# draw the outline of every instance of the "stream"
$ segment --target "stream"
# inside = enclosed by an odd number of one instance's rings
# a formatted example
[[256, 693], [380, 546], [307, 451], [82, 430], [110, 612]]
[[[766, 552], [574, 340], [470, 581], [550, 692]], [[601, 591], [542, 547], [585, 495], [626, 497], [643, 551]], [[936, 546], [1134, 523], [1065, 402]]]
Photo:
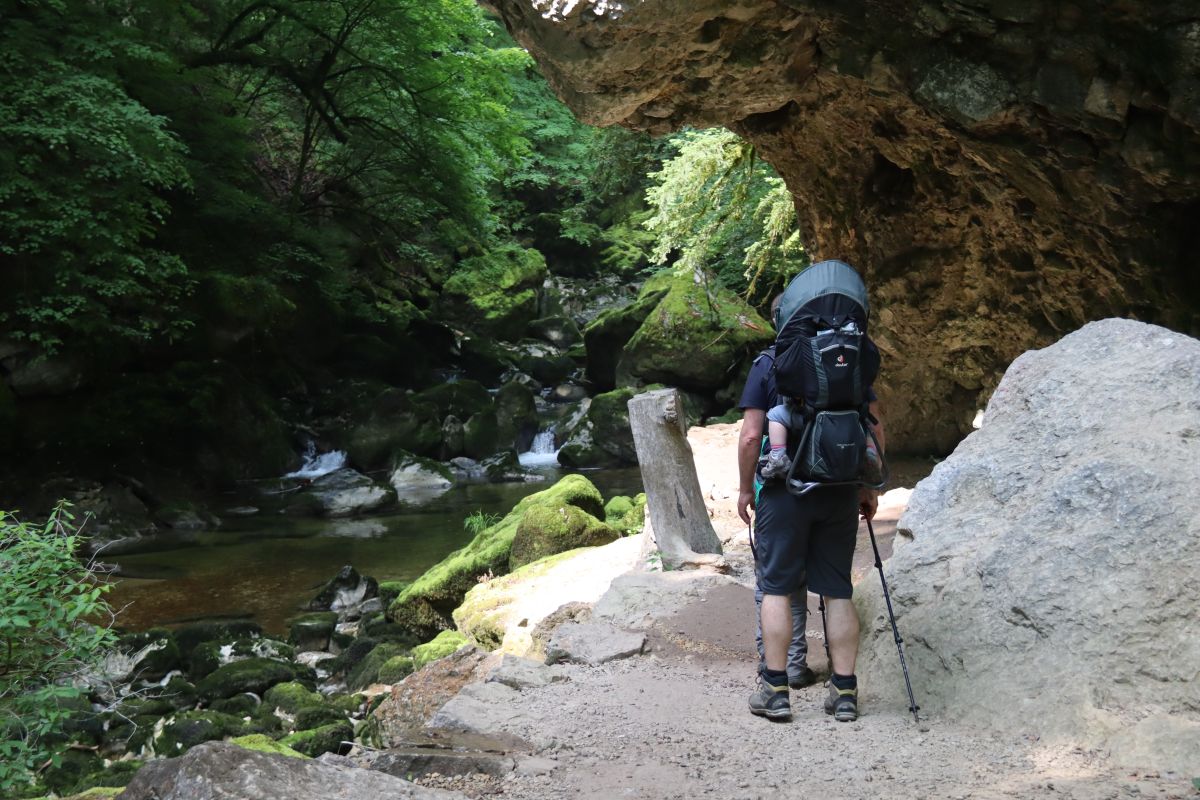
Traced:
[[[120, 569], [107, 601], [118, 611], [118, 626], [133, 630], [214, 618], [251, 618], [270, 635], [286, 636], [288, 622], [344, 564], [380, 580], [411, 581], [473, 537], [464, 527], [464, 518], [477, 511], [503, 516], [523, 497], [546, 488], [568, 471], [557, 468], [552, 453], [537, 453], [536, 447], [521, 460], [548, 476], [545, 482], [460, 485], [423, 506], [395, 509], [379, 515], [340, 519], [318, 519], [263, 515], [223, 520], [222, 528], [161, 541], [151, 550], [111, 557]], [[606, 500], [616, 495], [634, 495], [643, 489], [637, 467], [585, 471]], [[224, 506], [237, 505], [225, 497]]]

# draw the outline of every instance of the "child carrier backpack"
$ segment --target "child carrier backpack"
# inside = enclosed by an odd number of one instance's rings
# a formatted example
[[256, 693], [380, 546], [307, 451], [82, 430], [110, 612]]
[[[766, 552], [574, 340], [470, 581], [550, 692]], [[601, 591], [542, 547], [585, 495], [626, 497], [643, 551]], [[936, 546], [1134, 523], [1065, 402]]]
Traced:
[[800, 494], [823, 484], [857, 484], [881, 488], [887, 477], [886, 466], [881, 466], [882, 482], [869, 484], [864, 481], [868, 441], [874, 439], [868, 392], [878, 373], [880, 362], [878, 350], [868, 337], [869, 306], [865, 284], [855, 270], [844, 262], [829, 259], [810, 266], [793, 279], [781, 297], [775, 320], [777, 334], [773, 366], [779, 398], [790, 398], [803, 414], [803, 431], [789, 431], [789, 442], [799, 442], [786, 483], [791, 492]]

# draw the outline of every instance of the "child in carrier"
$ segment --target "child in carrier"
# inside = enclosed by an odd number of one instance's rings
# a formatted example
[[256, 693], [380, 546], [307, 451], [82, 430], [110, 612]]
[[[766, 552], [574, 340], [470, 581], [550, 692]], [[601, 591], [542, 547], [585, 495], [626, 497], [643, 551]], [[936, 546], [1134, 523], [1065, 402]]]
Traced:
[[[791, 460], [787, 454], [787, 447], [789, 431], [803, 432], [805, 423], [804, 415], [800, 409], [800, 403], [787, 397], [783, 402], [770, 409], [767, 414], [769, 449], [766, 455], [760, 462], [760, 474], [764, 482], [785, 479], [791, 466]], [[881, 461], [874, 440], [868, 436], [866, 444], [866, 464], [863, 474], [863, 481], [869, 484], [879, 483], [882, 479]]]

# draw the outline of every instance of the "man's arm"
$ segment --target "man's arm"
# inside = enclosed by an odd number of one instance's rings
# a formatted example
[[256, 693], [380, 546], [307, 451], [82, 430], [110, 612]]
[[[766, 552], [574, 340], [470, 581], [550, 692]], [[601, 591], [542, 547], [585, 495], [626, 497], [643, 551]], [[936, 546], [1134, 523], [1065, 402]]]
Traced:
[[[878, 443], [880, 457], [884, 455], [886, 444], [886, 438], [882, 412], [878, 401], [872, 401], [869, 407], [869, 411], [876, 421], [872, 426], [872, 430]], [[878, 508], [878, 490], [864, 488], [860, 489], [859, 505], [861, 514], [865, 519], [872, 520]]]
[[745, 408], [738, 441], [739, 494], [737, 507], [739, 515], [745, 524], [750, 525], [749, 509], [754, 507], [754, 475], [761, 452], [761, 441], [763, 433], [766, 413], [764, 409]]

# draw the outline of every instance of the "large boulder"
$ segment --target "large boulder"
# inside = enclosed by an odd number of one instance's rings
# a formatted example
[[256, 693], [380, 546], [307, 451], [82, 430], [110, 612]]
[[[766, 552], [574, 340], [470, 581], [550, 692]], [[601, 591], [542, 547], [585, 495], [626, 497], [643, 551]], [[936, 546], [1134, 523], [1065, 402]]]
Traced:
[[404, 589], [388, 609], [389, 618], [429, 639], [440, 630], [452, 627], [450, 614], [471, 587], [477, 584], [480, 576], [502, 574], [507, 571], [511, 547], [519, 525], [526, 512], [537, 505], [557, 509], [573, 505], [596, 517], [603, 517], [602, 499], [597, 489], [582, 475], [568, 475], [551, 487], [522, 499], [501, 521], [480, 532], [468, 545], [452, 553]]
[[522, 516], [512, 543], [509, 561], [509, 569], [514, 570], [549, 556], [583, 547], [592, 547], [606, 544], [620, 538], [619, 532], [601, 520], [574, 506], [565, 505], [557, 507], [539, 506], [530, 509]]
[[629, 423], [627, 403], [635, 393], [632, 388], [623, 388], [598, 395], [591, 400], [583, 414], [578, 420], [573, 420], [565, 441], [559, 451], [558, 460], [562, 465], [572, 467], [595, 467], [637, 463], [637, 456]]
[[667, 293], [668, 287], [660, 285], [653, 285], [643, 289], [633, 303], [604, 311], [584, 329], [584, 340], [587, 356], [586, 374], [589, 380], [601, 390], [615, 389], [617, 366], [624, 346]]
[[441, 435], [439, 427], [445, 415], [435, 398], [415, 396], [399, 389], [386, 389], [374, 395], [350, 424], [346, 433], [339, 437], [352, 463], [363, 470], [385, 469], [398, 451], [406, 451], [425, 456], [435, 456], [439, 454]]
[[533, 391], [527, 386], [517, 381], [509, 381], [503, 385], [497, 393], [495, 400], [495, 407], [498, 426], [498, 440], [501, 447], [514, 447], [519, 453], [528, 451], [538, 430], [538, 417]]
[[642, 292], [652, 292], [663, 287], [668, 290], [626, 343], [617, 365], [615, 378], [618, 386], [641, 386], [658, 383], [698, 392], [712, 392], [727, 385], [747, 358], [772, 342], [775, 331], [751, 307], [729, 290], [698, 282], [690, 271], [680, 275], [666, 271], [646, 283]]
[[[1200, 522], [1193, 499], [1200, 480], [1200, 341], [1148, 324], [1114, 319], [1090, 324], [1048, 348], [1023, 354], [1008, 370], [987, 407], [980, 430], [966, 439], [912, 494], [886, 572], [918, 702], [937, 716], [1109, 751], [1121, 765], [1194, 774], [1200, 749], [1200, 708], [1196, 688], [1200, 651], [1200, 593], [1195, 592], [1196, 564], [1200, 562]], [[905, 694], [878, 583], [870, 580], [856, 592], [866, 633], [860, 671], [875, 701], [902, 707]]]
[[366, 513], [375, 510], [396, 500], [395, 491], [389, 486], [380, 485], [369, 477], [349, 468], [343, 468], [318, 477], [305, 492], [324, 516], [340, 517]]
[[378, 771], [343, 767], [316, 761], [251, 750], [226, 742], [213, 742], [194, 747], [182, 757], [151, 761], [138, 772], [120, 797], [124, 800], [257, 800], [264, 797], [301, 798], [308, 800], [338, 800], [350, 797], [416, 800], [465, 800], [465, 796], [456, 792], [425, 788]]
[[419, 504], [436, 498], [452, 488], [454, 481], [452, 473], [445, 465], [407, 453], [397, 453], [392, 465], [389, 481], [401, 502]]
[[725, 126], [745, 137], [777, 169], [793, 193], [803, 239], [811, 252], [844, 259], [866, 271], [874, 302], [872, 328], [888, 364], [878, 385], [892, 443], [908, 450], [952, 450], [1010, 362], [1024, 350], [1046, 344], [1091, 319], [1131, 314], [1181, 330], [1197, 330], [1200, 286], [1195, 279], [1196, 211], [1200, 196], [1200, 29], [1193, 2], [994, 2], [900, 3], [881, 0], [727, 0], [551, 3], [540, 0], [490, 0], [511, 33], [537, 60], [552, 86], [584, 122], [663, 133], [682, 128]]
[[482, 255], [463, 259], [443, 286], [442, 309], [446, 317], [474, 330], [486, 330], [506, 340], [519, 339], [530, 320], [536, 316], [539, 290], [547, 274], [545, 258], [537, 250], [506, 244]]

